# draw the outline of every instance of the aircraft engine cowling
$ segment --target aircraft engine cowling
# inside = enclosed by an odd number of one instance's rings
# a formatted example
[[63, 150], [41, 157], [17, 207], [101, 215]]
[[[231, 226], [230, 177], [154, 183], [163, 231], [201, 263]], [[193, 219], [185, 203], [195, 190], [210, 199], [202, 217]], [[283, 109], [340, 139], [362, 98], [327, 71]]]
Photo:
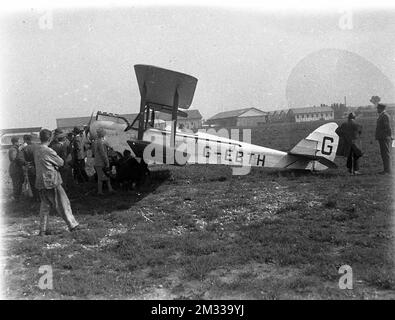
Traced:
[[108, 135], [112, 135], [115, 133], [119, 133], [124, 132], [125, 128], [126, 129], [127, 125], [123, 123], [122, 124], [111, 121], [103, 120], [99, 120], [94, 122], [90, 125], [90, 129], [89, 129], [91, 137], [94, 139], [97, 137], [97, 130], [102, 127], [105, 131], [107, 136]]
[[99, 128], [105, 129], [105, 139], [113, 150], [121, 153], [122, 154], [124, 150], [131, 150], [130, 146], [128, 145], [127, 140], [132, 139], [130, 138], [135, 138], [135, 132], [129, 131], [125, 132], [127, 124], [123, 123], [121, 124], [116, 122], [105, 120], [97, 120], [90, 125], [89, 131], [90, 139], [93, 140], [97, 138], [97, 132]]

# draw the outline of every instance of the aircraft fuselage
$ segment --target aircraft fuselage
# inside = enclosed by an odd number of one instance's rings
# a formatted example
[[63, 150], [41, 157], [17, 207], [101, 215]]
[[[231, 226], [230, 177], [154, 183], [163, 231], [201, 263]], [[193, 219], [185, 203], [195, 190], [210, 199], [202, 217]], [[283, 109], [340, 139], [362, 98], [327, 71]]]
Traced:
[[[156, 163], [184, 165], [185, 164], [219, 164], [235, 166], [269, 167], [276, 167], [298, 169], [313, 169], [320, 170], [321, 164], [310, 161], [302, 160], [285, 152], [252, 144], [242, 141], [235, 140], [217, 136], [203, 132], [192, 133], [177, 131], [175, 135], [174, 147], [171, 141], [171, 130], [150, 128], [144, 131], [143, 139], [148, 145], [144, 159], [148, 164]], [[137, 131], [133, 129], [125, 131], [126, 125], [122, 124], [115, 124], [108, 121], [102, 121], [98, 120], [90, 126], [94, 136], [95, 128], [104, 127], [107, 133], [106, 139], [114, 150], [122, 153], [126, 149], [131, 150], [137, 158], [142, 158], [144, 154], [137, 154], [127, 141], [136, 141], [137, 137]], [[323, 165], [321, 169], [327, 169]]]

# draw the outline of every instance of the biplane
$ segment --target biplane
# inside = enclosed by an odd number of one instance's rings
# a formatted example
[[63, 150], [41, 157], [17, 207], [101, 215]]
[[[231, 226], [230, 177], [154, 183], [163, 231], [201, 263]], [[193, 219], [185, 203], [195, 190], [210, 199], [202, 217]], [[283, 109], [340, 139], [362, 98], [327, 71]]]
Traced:
[[[198, 80], [194, 77], [186, 74], [149, 65], [135, 65], [134, 67], [141, 97], [139, 114], [130, 124], [128, 119], [118, 115], [101, 112], [97, 113], [96, 118], [89, 123], [89, 135], [94, 139], [99, 128], [103, 128], [106, 132], [106, 138], [110, 146], [116, 151], [121, 153], [126, 149], [131, 150], [135, 157], [149, 164], [169, 164], [174, 165], [197, 164], [219, 164], [240, 167], [261, 167], [298, 169], [318, 171], [337, 167], [334, 161], [339, 141], [339, 137], [335, 132], [337, 124], [333, 122], [324, 124], [308, 135], [289, 151], [281, 151], [252, 144], [248, 142], [222, 137], [204, 132], [190, 132], [177, 129], [177, 118], [187, 116], [185, 111], [190, 108]], [[155, 128], [155, 116], [159, 113], [164, 113], [171, 116], [170, 124], [166, 129]]]

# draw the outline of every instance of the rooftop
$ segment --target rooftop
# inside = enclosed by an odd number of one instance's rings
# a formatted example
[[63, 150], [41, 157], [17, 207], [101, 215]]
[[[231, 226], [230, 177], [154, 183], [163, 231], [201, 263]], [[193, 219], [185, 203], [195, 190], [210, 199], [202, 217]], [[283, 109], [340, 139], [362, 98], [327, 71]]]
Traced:
[[333, 112], [333, 110], [331, 107], [327, 106], [323, 107], [309, 107], [299, 108], [295, 108], [289, 109], [295, 114], [303, 114], [308, 113], [325, 112]]
[[[178, 117], [178, 119], [188, 120], [195, 119], [201, 120], [202, 118], [202, 116], [199, 111], [200, 110], [194, 109], [190, 110], [183, 110], [181, 111], [187, 114], [187, 117]], [[167, 120], [167, 121], [171, 120], [171, 114], [167, 114], [161, 113], [160, 115], [156, 115], [156, 117], [163, 120]]]
[[262, 115], [266, 114], [265, 112], [256, 108], [252, 107], [251, 108], [247, 108], [234, 110], [222, 112], [216, 114], [207, 120], [212, 120], [229, 118], [238, 117], [250, 110], [258, 111], [258, 112], [262, 113]]
[[40, 131], [42, 127], [27, 127], [25, 128], [16, 128], [4, 129], [0, 129], [0, 135], [11, 134], [30, 134], [36, 132], [40, 132]]

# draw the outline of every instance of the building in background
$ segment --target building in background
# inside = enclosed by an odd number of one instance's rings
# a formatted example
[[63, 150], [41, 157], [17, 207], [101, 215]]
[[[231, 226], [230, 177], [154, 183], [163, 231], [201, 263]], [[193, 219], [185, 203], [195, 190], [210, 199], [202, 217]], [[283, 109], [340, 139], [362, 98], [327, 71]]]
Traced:
[[279, 110], [274, 110], [276, 111], [268, 111], [266, 117], [266, 122], [277, 122], [279, 118]]
[[178, 116], [177, 123], [180, 128], [183, 128], [191, 130], [196, 130], [202, 128], [202, 116], [199, 111], [199, 110], [194, 109], [192, 110], [183, 110], [183, 112], [187, 113], [187, 118], [179, 117]]
[[223, 112], [216, 114], [207, 120], [206, 123], [211, 126], [227, 128], [225, 127], [254, 127], [259, 126], [267, 122], [267, 114], [268, 113], [256, 108], [245, 108], [241, 109]]
[[40, 142], [39, 137], [39, 132], [40, 132], [42, 128], [40, 127], [28, 127], [26, 128], [20, 128], [4, 129], [0, 129], [0, 133], [1, 147], [3, 149], [7, 149], [12, 145], [11, 140], [12, 137], [16, 137], [19, 138], [19, 142], [23, 144], [23, 136], [28, 134], [32, 136], [32, 139], [33, 143], [38, 143]]
[[273, 123], [288, 122], [292, 122], [293, 120], [292, 116], [290, 116], [289, 109], [284, 109], [282, 110], [277, 110], [268, 112], [267, 122]]
[[334, 112], [334, 118], [336, 119], [340, 119], [344, 118], [344, 114], [348, 111], [348, 109], [344, 103], [334, 103], [330, 105]]
[[[178, 116], [177, 120], [177, 124], [178, 128], [182, 129], [195, 130], [202, 128], [202, 116], [199, 111], [200, 110], [195, 109], [191, 109], [193, 110], [181, 110], [182, 112], [187, 114], [187, 117]], [[155, 116], [162, 120], [166, 121], [166, 125], [169, 126], [170, 124], [171, 118], [171, 114], [163, 113]]]
[[322, 120], [333, 120], [334, 118], [334, 111], [331, 107], [327, 106], [321, 106], [319, 107], [313, 107], [297, 108], [293, 108], [289, 110], [288, 115], [289, 119], [293, 122], [306, 122]]

